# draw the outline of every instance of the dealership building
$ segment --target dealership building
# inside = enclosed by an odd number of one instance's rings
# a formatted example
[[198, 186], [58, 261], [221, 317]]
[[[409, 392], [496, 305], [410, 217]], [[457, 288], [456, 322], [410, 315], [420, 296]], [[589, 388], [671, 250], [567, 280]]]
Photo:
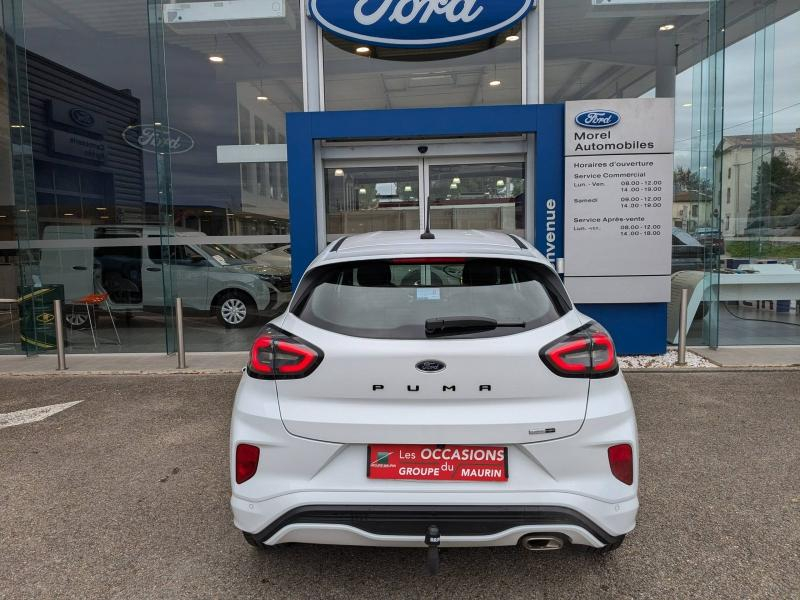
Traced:
[[293, 285], [320, 249], [343, 236], [385, 230], [494, 229], [529, 241], [554, 263], [579, 308], [608, 327], [623, 354], [660, 354], [677, 339], [681, 290], [688, 289], [688, 341], [695, 346], [800, 345], [800, 6], [796, 0], [240, 0], [179, 2], [156, 0], [0, 0], [0, 354], [36, 354], [53, 349], [52, 299], [63, 299], [69, 353], [175, 352], [175, 299], [182, 299], [188, 351], [242, 351], [260, 326], [284, 309]]

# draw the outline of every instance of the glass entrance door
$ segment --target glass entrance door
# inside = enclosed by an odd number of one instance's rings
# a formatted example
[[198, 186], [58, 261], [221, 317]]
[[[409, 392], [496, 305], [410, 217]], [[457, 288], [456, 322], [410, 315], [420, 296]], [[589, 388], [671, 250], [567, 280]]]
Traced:
[[429, 193], [427, 197], [431, 207], [431, 225], [433, 229], [470, 229], [495, 230], [525, 236], [525, 161], [487, 162], [483, 159], [476, 159], [481, 162], [470, 162], [426, 164]]
[[325, 186], [326, 227], [329, 236], [385, 230], [398, 230], [417, 229], [420, 225], [420, 186], [419, 167], [415, 161], [410, 164], [370, 164], [355, 166], [350, 165], [326, 167], [324, 172]]
[[[481, 154], [470, 154], [472, 145], [460, 142], [431, 144], [429, 153], [420, 156], [417, 144], [390, 146], [355, 146], [336, 149], [335, 155], [359, 154], [365, 158], [351, 159], [325, 159], [323, 165], [326, 240], [331, 241], [339, 236], [383, 230], [424, 230], [426, 215], [430, 209], [430, 224], [432, 229], [476, 229], [500, 231], [525, 236], [527, 211], [525, 153], [509, 153], [509, 144], [497, 145], [503, 153], [492, 153], [492, 144], [478, 143], [473, 145]], [[366, 158], [373, 152], [381, 158]]]

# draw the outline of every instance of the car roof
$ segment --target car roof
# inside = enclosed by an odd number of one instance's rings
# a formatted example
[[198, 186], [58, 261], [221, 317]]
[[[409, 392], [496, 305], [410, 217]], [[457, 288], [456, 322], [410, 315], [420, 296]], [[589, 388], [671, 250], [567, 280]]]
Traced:
[[475, 230], [433, 230], [435, 239], [421, 239], [419, 230], [383, 231], [347, 236], [340, 238], [328, 246], [314, 263], [406, 256], [445, 256], [449, 255], [504, 256], [511, 258], [521, 258], [549, 264], [549, 261], [526, 241], [519, 237], [499, 232]]
[[672, 227], [672, 233], [673, 237], [680, 241], [683, 245], [692, 246], [703, 246], [698, 240], [682, 229], [676, 227]]

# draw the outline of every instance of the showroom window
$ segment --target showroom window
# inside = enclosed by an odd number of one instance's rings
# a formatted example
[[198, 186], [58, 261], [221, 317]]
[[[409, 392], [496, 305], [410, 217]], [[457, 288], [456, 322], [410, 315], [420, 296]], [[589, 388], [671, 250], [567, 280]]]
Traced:
[[324, 104], [326, 110], [420, 108], [458, 106], [522, 104], [522, 55], [524, 44], [518, 25], [493, 37], [464, 46], [418, 49], [398, 49], [365, 46], [323, 34]]

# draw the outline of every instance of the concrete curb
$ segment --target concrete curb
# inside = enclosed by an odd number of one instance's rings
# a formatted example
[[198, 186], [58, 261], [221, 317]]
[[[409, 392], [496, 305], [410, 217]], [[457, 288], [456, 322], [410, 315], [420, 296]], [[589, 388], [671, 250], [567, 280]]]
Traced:
[[704, 367], [671, 367], [649, 368], [622, 368], [622, 373], [719, 373], [742, 372], [770, 372], [793, 371], [800, 371], [800, 365], [796, 365], [782, 366], [778, 365], [770, 366], [767, 365], [763, 366], [726, 366]]
[[187, 369], [161, 370], [100, 370], [94, 371], [76, 370], [37, 372], [14, 372], [0, 373], [0, 378], [6, 377], [13, 378], [39, 377], [46, 376], [68, 377], [79, 376], [108, 376], [119, 375], [124, 376], [147, 375], [209, 375], [240, 374], [244, 368], [226, 369], [197, 369], [185, 368]]

